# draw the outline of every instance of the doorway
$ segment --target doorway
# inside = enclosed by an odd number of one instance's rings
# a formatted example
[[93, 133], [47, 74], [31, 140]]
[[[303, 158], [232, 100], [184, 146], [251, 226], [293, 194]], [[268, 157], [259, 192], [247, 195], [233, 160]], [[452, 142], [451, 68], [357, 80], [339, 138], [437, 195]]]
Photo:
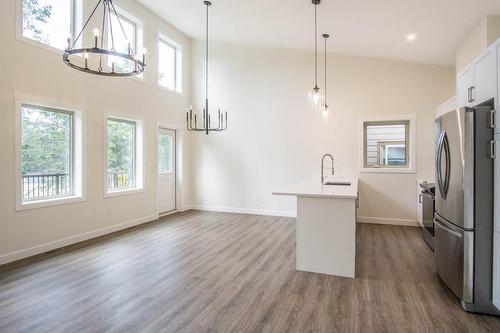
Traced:
[[157, 168], [157, 189], [158, 211], [160, 215], [176, 210], [176, 134], [175, 130], [160, 127], [158, 130], [157, 145], [157, 159], [158, 163]]

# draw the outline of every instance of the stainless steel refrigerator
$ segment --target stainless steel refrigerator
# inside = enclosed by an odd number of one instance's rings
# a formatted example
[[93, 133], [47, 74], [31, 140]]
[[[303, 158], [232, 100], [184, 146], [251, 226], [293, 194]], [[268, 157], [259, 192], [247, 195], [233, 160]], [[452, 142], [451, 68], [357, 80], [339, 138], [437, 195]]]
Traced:
[[445, 283], [461, 300], [462, 306], [466, 311], [493, 314], [500, 314], [492, 302], [493, 242], [494, 222], [493, 218], [494, 166], [494, 113], [492, 103], [472, 108], [463, 108], [447, 113], [436, 120], [436, 176], [434, 257], [438, 274]]

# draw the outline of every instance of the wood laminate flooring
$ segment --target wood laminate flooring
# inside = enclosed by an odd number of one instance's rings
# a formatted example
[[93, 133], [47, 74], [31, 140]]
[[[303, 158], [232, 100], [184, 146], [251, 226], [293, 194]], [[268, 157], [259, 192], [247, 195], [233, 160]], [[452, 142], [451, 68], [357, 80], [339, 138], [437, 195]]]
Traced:
[[458, 300], [437, 277], [433, 264], [432, 253], [423, 241], [419, 228], [362, 224], [358, 225], [357, 279], [352, 279], [295, 271], [295, 218], [190, 211], [170, 216], [154, 222], [15, 263], [0, 267], [0, 332], [283, 332], [500, 332], [500, 318], [470, 314], [463, 311]]

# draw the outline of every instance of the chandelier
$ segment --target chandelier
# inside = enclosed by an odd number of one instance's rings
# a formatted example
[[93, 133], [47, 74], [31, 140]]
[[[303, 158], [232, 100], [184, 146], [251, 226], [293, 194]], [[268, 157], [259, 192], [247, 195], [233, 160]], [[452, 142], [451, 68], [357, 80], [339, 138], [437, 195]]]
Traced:
[[[140, 61], [131, 46], [126, 34], [119, 16], [113, 4], [112, 0], [99, 0], [84, 25], [82, 29], [73, 42], [68, 38], [67, 43], [67, 47], [63, 55], [63, 61], [72, 68], [80, 71], [96, 75], [121, 77], [138, 75], [144, 71], [145, 63], [145, 51]], [[102, 3], [102, 18], [97, 22], [102, 22], [101, 29], [101, 36], [99, 39], [99, 29], [94, 29], [94, 42], [92, 47], [75, 48], [75, 46], [82, 36], [89, 23], [94, 16], [98, 19], [96, 12]], [[111, 20], [113, 15], [116, 19], [118, 23], [119, 29], [118, 33], [122, 33], [128, 45], [128, 49], [126, 53], [118, 52], [115, 48], [115, 37]], [[115, 59], [121, 62], [124, 66], [116, 66]], [[107, 33], [107, 48], [104, 42]], [[83, 56], [83, 63], [79, 58]]]
[[193, 108], [190, 106], [186, 113], [186, 118], [187, 130], [190, 131], [204, 132], [208, 135], [212, 131], [223, 131], [227, 129], [227, 110], [223, 116], [219, 108], [217, 118], [217, 127], [212, 127], [211, 119], [211, 115], [209, 113], [208, 90], [208, 63], [209, 52], [208, 48], [209, 8], [212, 5], [210, 1], [204, 1], [203, 3], [206, 7], [206, 28], [205, 51], [205, 107], [203, 108], [202, 123], [200, 127], [198, 127], [198, 116], [196, 110], [195, 110], [193, 115]]
[[317, 8], [321, 1], [322, 0], [311, 0], [315, 7], [314, 14], [314, 85], [313, 89], [309, 92], [308, 97], [310, 105], [312, 109], [320, 109], [322, 102], [322, 98], [320, 93], [320, 89], [318, 86], [318, 55], [317, 48], [318, 50], [317, 43]]

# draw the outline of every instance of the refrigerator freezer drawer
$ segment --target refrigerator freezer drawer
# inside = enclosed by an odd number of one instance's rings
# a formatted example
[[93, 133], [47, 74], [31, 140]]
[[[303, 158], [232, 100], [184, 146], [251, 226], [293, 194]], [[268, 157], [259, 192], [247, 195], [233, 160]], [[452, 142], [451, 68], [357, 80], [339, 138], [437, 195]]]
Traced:
[[473, 251], [472, 243], [474, 231], [466, 231], [450, 224], [436, 217], [434, 222], [435, 226], [435, 235], [434, 254], [437, 271], [440, 277], [453, 292], [464, 302], [473, 302], [473, 257], [470, 252]]

